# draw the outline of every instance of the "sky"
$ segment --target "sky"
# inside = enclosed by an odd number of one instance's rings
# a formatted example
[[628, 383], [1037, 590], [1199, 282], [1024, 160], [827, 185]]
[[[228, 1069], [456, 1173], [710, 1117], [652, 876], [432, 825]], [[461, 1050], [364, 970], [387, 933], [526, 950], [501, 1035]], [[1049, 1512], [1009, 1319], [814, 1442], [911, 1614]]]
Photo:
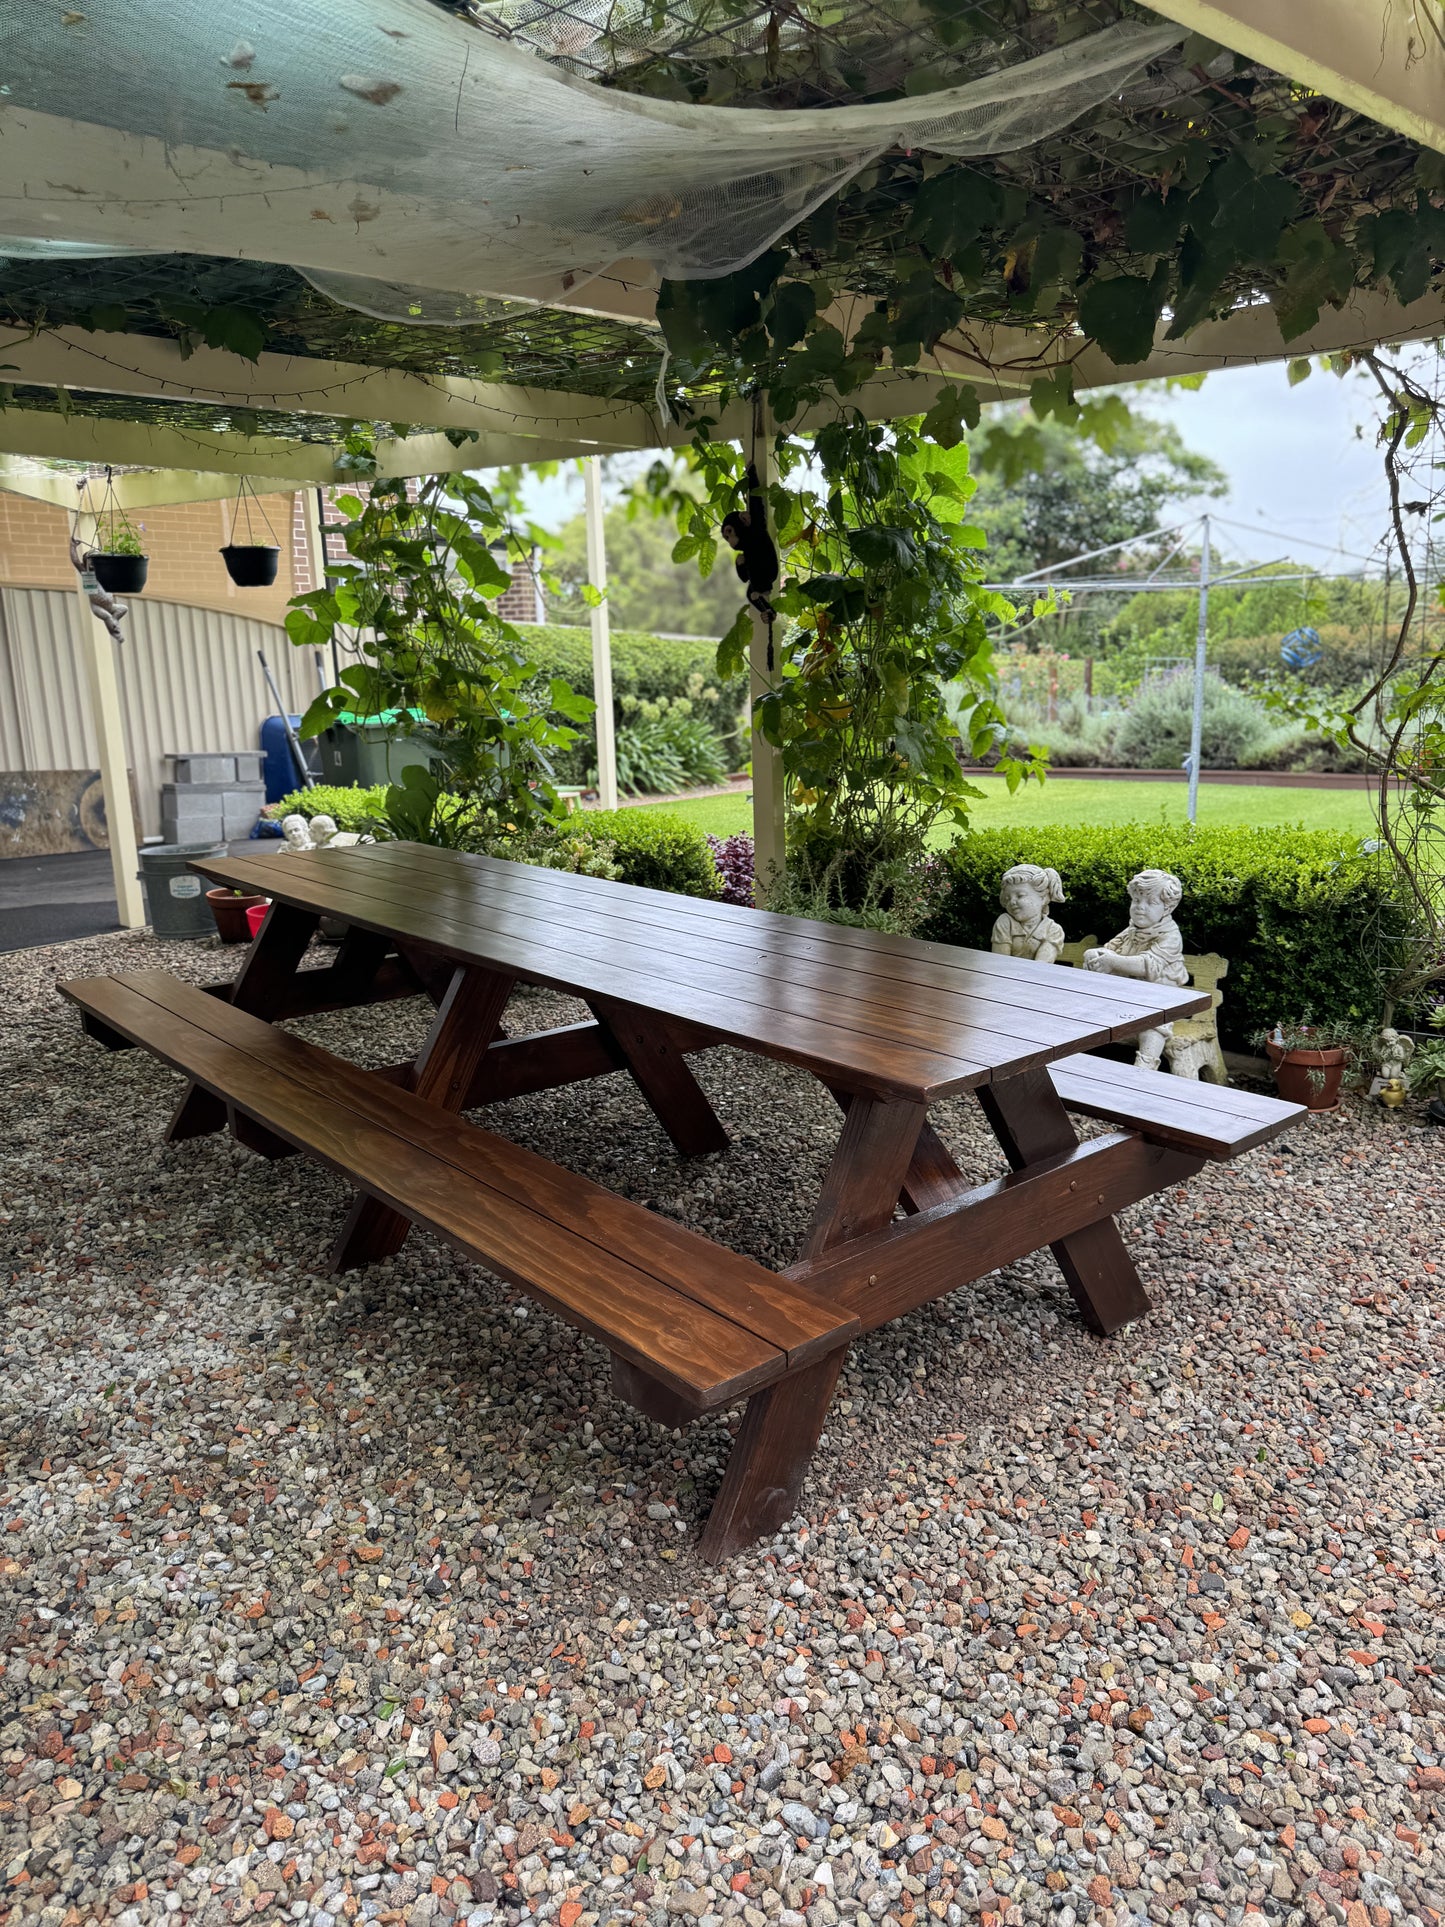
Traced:
[[[1188, 446], [1215, 459], [1230, 479], [1227, 496], [1183, 506], [1180, 515], [1208, 510], [1221, 519], [1217, 537], [1224, 554], [1238, 561], [1270, 561], [1286, 554], [1324, 569], [1352, 570], [1368, 557], [1386, 530], [1388, 511], [1381, 456], [1375, 441], [1377, 390], [1358, 372], [1339, 378], [1316, 367], [1310, 377], [1291, 389], [1284, 363], [1211, 374], [1198, 391], [1150, 392], [1147, 405], [1152, 413], [1175, 422]], [[568, 463], [558, 477], [531, 483], [526, 496], [528, 510], [541, 525], [555, 529], [582, 509], [582, 483], [575, 466]]]

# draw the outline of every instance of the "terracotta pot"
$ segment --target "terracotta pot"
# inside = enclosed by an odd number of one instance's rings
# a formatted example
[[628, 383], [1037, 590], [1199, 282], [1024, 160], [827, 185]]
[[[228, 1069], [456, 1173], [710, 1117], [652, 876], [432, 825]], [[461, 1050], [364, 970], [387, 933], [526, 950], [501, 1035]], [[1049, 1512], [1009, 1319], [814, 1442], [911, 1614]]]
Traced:
[[148, 557], [143, 555], [115, 554], [95, 551], [86, 558], [99, 586], [109, 593], [118, 595], [135, 594], [145, 589], [148, 575]]
[[268, 900], [258, 894], [240, 895], [229, 889], [216, 888], [207, 891], [206, 895], [222, 942], [229, 943], [249, 942], [251, 934], [247, 919], [248, 909], [265, 904]]
[[1339, 1092], [1348, 1054], [1341, 1048], [1312, 1049], [1296, 1048], [1285, 1050], [1267, 1041], [1266, 1051], [1274, 1071], [1278, 1093], [1282, 1100], [1302, 1105], [1312, 1112], [1334, 1111], [1339, 1105]]

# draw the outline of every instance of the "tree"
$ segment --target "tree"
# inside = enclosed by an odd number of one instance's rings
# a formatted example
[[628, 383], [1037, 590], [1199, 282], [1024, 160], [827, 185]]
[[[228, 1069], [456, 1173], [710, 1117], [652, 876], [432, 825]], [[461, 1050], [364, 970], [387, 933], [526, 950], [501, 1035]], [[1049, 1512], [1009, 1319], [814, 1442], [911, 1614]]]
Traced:
[[991, 415], [969, 438], [978, 486], [971, 512], [989, 537], [989, 570], [994, 581], [1011, 580], [1105, 546], [1145, 534], [1165, 520], [1171, 505], [1184, 499], [1223, 494], [1228, 479], [1215, 462], [1187, 448], [1176, 428], [1133, 409], [1110, 412], [1111, 431], [1104, 435], [1055, 418], [1038, 421], [1021, 408]]
[[[608, 606], [613, 627], [655, 633], [720, 637], [734, 621], [743, 593], [728, 562], [721, 562], [708, 577], [701, 577], [695, 562], [674, 563], [670, 556], [677, 537], [673, 522], [639, 511], [631, 499], [608, 508], [603, 519], [609, 583]], [[585, 624], [589, 615], [582, 591], [588, 580], [585, 520], [580, 514], [561, 528], [556, 549], [549, 552], [547, 564], [562, 588], [548, 599], [548, 618], [559, 623]]]

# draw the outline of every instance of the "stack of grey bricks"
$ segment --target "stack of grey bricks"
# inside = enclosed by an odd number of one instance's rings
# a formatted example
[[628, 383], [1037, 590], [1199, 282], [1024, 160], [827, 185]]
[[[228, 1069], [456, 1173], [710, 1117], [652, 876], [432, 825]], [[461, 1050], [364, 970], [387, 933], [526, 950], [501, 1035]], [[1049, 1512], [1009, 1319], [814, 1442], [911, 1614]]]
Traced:
[[266, 799], [262, 775], [262, 751], [170, 752], [166, 759], [172, 764], [173, 780], [161, 786], [162, 840], [167, 844], [227, 841], [249, 837]]

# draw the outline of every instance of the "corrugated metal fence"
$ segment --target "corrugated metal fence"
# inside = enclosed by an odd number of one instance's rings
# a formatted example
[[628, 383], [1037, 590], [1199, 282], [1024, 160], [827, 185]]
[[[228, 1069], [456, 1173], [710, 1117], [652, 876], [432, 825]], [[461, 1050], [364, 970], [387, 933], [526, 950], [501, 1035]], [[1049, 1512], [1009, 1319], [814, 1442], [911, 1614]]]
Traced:
[[[319, 686], [310, 654], [295, 650], [281, 627], [216, 610], [132, 597], [119, 663], [126, 732], [145, 834], [160, 833], [159, 785], [170, 778], [165, 752], [258, 748], [260, 724], [274, 710], [255, 652], [263, 648], [284, 697], [295, 712], [304, 711]], [[93, 769], [97, 755], [89, 722], [78, 596], [62, 590], [0, 587], [0, 769], [23, 771]]]

